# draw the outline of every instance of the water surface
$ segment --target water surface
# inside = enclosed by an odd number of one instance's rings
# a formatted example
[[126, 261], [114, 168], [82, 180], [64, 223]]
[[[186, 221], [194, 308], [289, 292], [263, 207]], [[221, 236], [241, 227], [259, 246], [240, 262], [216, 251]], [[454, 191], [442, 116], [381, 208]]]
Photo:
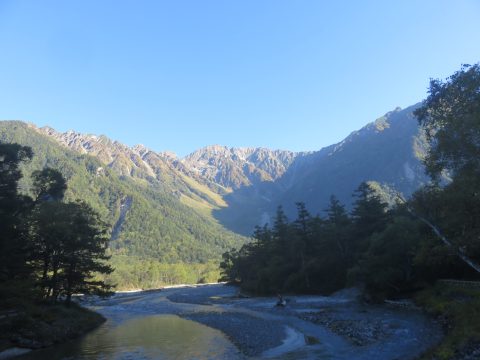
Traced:
[[108, 321], [97, 329], [79, 339], [48, 349], [32, 352], [20, 358], [23, 359], [39, 359], [43, 360], [66, 359], [183, 359], [231, 359], [237, 357], [238, 353], [236, 349], [221, 332], [193, 321], [183, 319], [175, 315], [147, 315], [133, 318], [117, 324], [112, 321]]

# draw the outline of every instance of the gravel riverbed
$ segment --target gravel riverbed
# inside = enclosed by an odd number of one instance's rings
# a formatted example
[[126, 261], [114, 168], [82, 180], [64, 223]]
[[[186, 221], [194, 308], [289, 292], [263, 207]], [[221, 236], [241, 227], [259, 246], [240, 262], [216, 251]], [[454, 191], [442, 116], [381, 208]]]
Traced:
[[236, 346], [247, 356], [259, 356], [266, 350], [280, 346], [286, 335], [285, 328], [277, 323], [260, 318], [245, 314], [232, 312], [212, 313], [206, 311], [182, 315], [186, 318], [220, 330], [227, 335]]
[[[354, 290], [344, 291], [329, 297], [317, 296], [287, 296], [288, 302], [286, 308], [275, 307], [276, 297], [245, 298], [240, 296], [237, 288], [225, 285], [213, 285], [196, 288], [188, 288], [166, 295], [172, 303], [195, 304], [203, 307], [201, 311], [184, 312], [178, 315], [217, 329], [225, 333], [238, 348], [247, 356], [265, 357], [273, 353], [275, 358], [302, 359], [354, 359], [363, 360], [414, 359], [441, 340], [442, 333], [439, 325], [416, 309], [398, 309], [387, 306], [374, 306], [361, 303], [358, 299], [358, 292]], [[302, 335], [302, 341], [288, 341], [287, 329]], [[279, 349], [272, 352], [268, 349]]]

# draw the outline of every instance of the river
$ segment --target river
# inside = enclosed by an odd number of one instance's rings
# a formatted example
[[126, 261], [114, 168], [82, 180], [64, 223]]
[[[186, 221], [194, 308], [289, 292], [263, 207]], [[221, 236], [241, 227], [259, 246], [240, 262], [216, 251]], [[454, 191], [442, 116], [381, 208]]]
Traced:
[[312, 296], [291, 296], [285, 308], [274, 307], [275, 298], [239, 298], [237, 288], [225, 285], [207, 285], [195, 287], [182, 287], [143, 292], [118, 294], [107, 300], [96, 299], [84, 301], [85, 305], [108, 318], [103, 325], [79, 339], [47, 349], [31, 352], [18, 359], [120, 359], [259, 359], [267, 358], [290, 359], [353, 359], [364, 360], [413, 359], [441, 339], [441, 332], [437, 324], [417, 310], [396, 309], [385, 306], [364, 305], [356, 300], [355, 292], [344, 292], [330, 297]]

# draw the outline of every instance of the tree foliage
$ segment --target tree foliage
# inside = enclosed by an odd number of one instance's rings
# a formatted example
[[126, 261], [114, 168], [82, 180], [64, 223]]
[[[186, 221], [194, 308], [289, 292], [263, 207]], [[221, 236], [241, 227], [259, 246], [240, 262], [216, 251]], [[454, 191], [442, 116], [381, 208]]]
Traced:
[[69, 302], [73, 293], [96, 294], [108, 293], [109, 286], [95, 278], [96, 273], [105, 274], [112, 273], [112, 268], [105, 262], [110, 258], [105, 254], [108, 246], [107, 226], [89, 206], [81, 202], [73, 203], [51, 202], [44, 202], [35, 207], [30, 217], [30, 235], [32, 242], [31, 262], [35, 265], [44, 297], [54, 300], [64, 296]]
[[32, 284], [42, 298], [56, 301], [60, 297], [65, 298], [68, 304], [73, 293], [96, 293], [107, 294], [110, 287], [96, 278], [96, 274], [108, 274], [113, 270], [106, 262], [109, 258], [106, 254], [109, 239], [106, 225], [92, 208], [83, 202], [62, 202], [66, 187], [66, 181], [58, 171], [48, 168], [33, 173], [30, 192], [34, 195], [34, 199], [20, 193], [19, 185], [22, 175], [20, 168], [22, 163], [32, 158], [32, 149], [14, 144], [0, 144], [0, 229], [2, 234], [0, 244], [0, 287], [12, 279], [18, 284]]
[[472, 66], [465, 65], [445, 81], [436, 79], [430, 81], [429, 95], [422, 105], [415, 113], [427, 134], [430, 146], [426, 162], [427, 168], [430, 174], [436, 177], [443, 171], [447, 170], [455, 175], [467, 171], [480, 171], [480, 63]]
[[[369, 237], [386, 227], [388, 219], [385, 206], [369, 188], [367, 184], [361, 184], [357, 192], [362, 194], [357, 200], [352, 216], [347, 213], [345, 207], [333, 195], [323, 217], [310, 215], [302, 202], [297, 204], [298, 215], [296, 220], [289, 222], [279, 207], [273, 227], [257, 228], [253, 236], [254, 240], [240, 249], [224, 254], [224, 260], [221, 265], [225, 279], [239, 281], [245, 290], [262, 293], [290, 292], [327, 293], [337, 290], [347, 285], [348, 274], [356, 262], [369, 248]], [[370, 217], [373, 210], [378, 217]]]
[[59, 171], [51, 168], [43, 168], [45, 169], [34, 171], [32, 174], [33, 183], [32, 190], [34, 194], [35, 201], [47, 201], [51, 200], [58, 201], [63, 199], [65, 192], [67, 188], [66, 180]]
[[[238, 250], [233, 250], [224, 254], [221, 265], [223, 280], [239, 283], [243, 290], [257, 294], [294, 293], [315, 293], [328, 294], [348, 286], [361, 285], [376, 299], [393, 296], [394, 297], [416, 290], [443, 277], [473, 278], [475, 274], [435, 237], [430, 228], [408, 211], [407, 205], [401, 204], [388, 208], [365, 184], [361, 184], [355, 193], [356, 199], [355, 206], [351, 213], [347, 213], [344, 206], [333, 196], [324, 216], [309, 216], [303, 204], [298, 204], [298, 218], [289, 222], [279, 208], [273, 227], [256, 228], [252, 241]], [[420, 203], [427, 204], [431, 216], [441, 210], [437, 193], [444, 193], [436, 188], [433, 193], [426, 190], [419, 191], [408, 205], [420, 209]], [[479, 247], [465, 247], [473, 257]]]
[[22, 230], [22, 217], [28, 209], [30, 202], [30, 198], [18, 194], [18, 182], [22, 176], [20, 169], [20, 164], [31, 159], [32, 153], [30, 148], [21, 146], [16, 144], [12, 145], [0, 144], [0, 281], [9, 279], [13, 279], [19, 276], [23, 276], [28, 269], [25, 256], [25, 250], [27, 245]]
[[449, 241], [453, 251], [468, 261], [480, 263], [480, 226], [478, 219], [480, 211], [480, 63], [472, 66], [465, 65], [445, 81], [437, 80], [432, 80], [430, 84], [429, 96], [416, 112], [421, 124], [427, 131], [430, 141], [430, 147], [426, 161], [427, 168], [431, 174], [437, 178], [443, 172], [449, 173], [451, 177], [451, 182], [442, 187], [432, 187], [424, 189], [417, 194], [413, 203], [419, 213], [430, 219]]

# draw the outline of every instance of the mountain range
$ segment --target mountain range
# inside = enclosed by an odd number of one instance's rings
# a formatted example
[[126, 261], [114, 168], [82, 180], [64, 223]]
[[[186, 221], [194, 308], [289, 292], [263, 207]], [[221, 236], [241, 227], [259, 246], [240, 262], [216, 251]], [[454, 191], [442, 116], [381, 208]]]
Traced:
[[164, 262], [202, 262], [218, 258], [222, 252], [245, 242], [255, 226], [269, 222], [278, 205], [282, 205], [289, 217], [295, 216], [295, 202], [304, 202], [313, 214], [322, 214], [332, 194], [349, 207], [352, 202], [352, 194], [361, 182], [369, 181], [377, 185], [379, 189], [393, 189], [407, 196], [429, 180], [425, 173], [422, 161], [425, 151], [425, 139], [412, 112], [418, 105], [403, 110], [397, 108], [350, 135], [341, 142], [314, 152], [297, 152], [259, 148], [233, 148], [217, 145], [204, 147], [183, 158], [167, 152], [157, 152], [142, 145], [130, 147], [104, 136], [81, 134], [74, 131], [59, 132], [49, 127], [41, 127], [19, 121], [0, 121], [0, 141], [30, 146], [34, 152], [34, 159], [24, 167], [26, 190], [29, 172], [47, 166], [58, 168], [69, 182], [68, 199], [83, 198], [103, 215], [112, 227], [111, 249], [117, 254], [155, 259]]

